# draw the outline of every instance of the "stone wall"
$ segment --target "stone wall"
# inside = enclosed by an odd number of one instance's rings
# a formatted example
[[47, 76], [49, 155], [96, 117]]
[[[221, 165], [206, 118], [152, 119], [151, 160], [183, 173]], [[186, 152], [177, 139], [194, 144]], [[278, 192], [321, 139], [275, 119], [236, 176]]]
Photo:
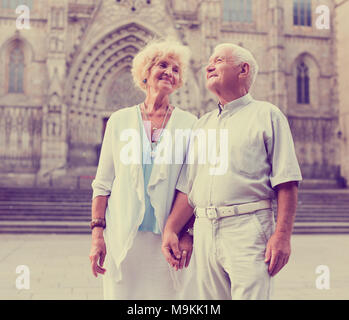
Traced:
[[340, 131], [339, 135], [341, 144], [340, 146], [341, 152], [341, 174], [349, 183], [349, 78], [348, 74], [349, 64], [349, 59], [348, 55], [349, 49], [349, 36], [348, 32], [349, 28], [349, 1], [337, 1], [338, 6], [336, 9], [336, 26], [337, 64], [338, 79], [336, 83], [338, 87], [339, 105]]

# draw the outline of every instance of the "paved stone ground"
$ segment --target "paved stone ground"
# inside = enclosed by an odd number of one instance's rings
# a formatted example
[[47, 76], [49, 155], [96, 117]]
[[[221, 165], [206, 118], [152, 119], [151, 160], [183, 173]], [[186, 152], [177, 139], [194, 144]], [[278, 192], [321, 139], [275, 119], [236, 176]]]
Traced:
[[[101, 277], [94, 278], [90, 271], [90, 265], [88, 257], [91, 238], [87, 235], [0, 235], [0, 300], [8, 299], [13, 300], [22, 299], [41, 300], [66, 299], [71, 300], [102, 299], [102, 284]], [[292, 239], [293, 252], [289, 263], [279, 274], [275, 279], [273, 299], [284, 299], [291, 300], [300, 299], [304, 300], [315, 299], [349, 299], [349, 235], [294, 235]], [[322, 264], [329, 268], [329, 289], [317, 289], [316, 282], [319, 277], [323, 277], [325, 273], [317, 274], [315, 269]], [[18, 280], [24, 276], [23, 270], [16, 274], [16, 268], [21, 265], [28, 266], [30, 273], [30, 288], [20, 290], [16, 288], [16, 279], [19, 284], [24, 283]]]

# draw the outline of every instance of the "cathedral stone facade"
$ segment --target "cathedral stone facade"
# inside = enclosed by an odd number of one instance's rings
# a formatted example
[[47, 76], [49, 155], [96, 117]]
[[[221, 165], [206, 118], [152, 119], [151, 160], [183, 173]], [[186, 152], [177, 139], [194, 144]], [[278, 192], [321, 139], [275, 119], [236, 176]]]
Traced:
[[[253, 98], [271, 101], [287, 115], [294, 138], [296, 150], [304, 178], [320, 184], [339, 181], [341, 174], [338, 104], [338, 94], [336, 88], [335, 37], [332, 19], [335, 12], [334, 3], [330, 0], [117, 0], [1, 0], [0, 8], [0, 186], [27, 186], [80, 188], [89, 186], [96, 169], [106, 121], [114, 111], [141, 102], [144, 96], [133, 84], [130, 72], [133, 56], [152, 39], [172, 37], [189, 46], [193, 54], [187, 80], [183, 87], [171, 96], [173, 104], [200, 116], [216, 107], [216, 98], [205, 89], [205, 66], [214, 47], [221, 42], [233, 42], [251, 50], [260, 65], [260, 71], [252, 91]], [[317, 7], [324, 4], [330, 12], [330, 28], [319, 28], [317, 22], [319, 15]], [[28, 10], [18, 8], [23, 3]], [[26, 14], [31, 14], [27, 22], [24, 18]]]
[[336, 87], [338, 91], [339, 101], [339, 113], [340, 131], [339, 131], [341, 158], [341, 175], [345, 180], [348, 185], [349, 179], [349, 77], [348, 73], [349, 67], [349, 58], [348, 54], [349, 50], [349, 19], [348, 21], [349, 13], [349, 1], [336, 0], [335, 13], [336, 18], [335, 21], [336, 38], [337, 64], [337, 76]]

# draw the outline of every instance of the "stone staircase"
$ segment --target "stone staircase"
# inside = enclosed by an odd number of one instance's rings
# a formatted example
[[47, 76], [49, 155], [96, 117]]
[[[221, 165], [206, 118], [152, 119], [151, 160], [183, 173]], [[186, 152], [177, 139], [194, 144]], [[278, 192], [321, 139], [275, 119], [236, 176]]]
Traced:
[[[91, 200], [92, 192], [88, 190], [31, 189], [14, 189], [4, 188], [0, 190], [0, 233], [18, 234], [35, 233], [78, 234], [86, 234], [90, 233], [89, 226], [91, 207]], [[294, 234], [308, 234], [321, 233], [325, 234], [344, 233], [349, 234], [349, 189], [311, 190], [301, 189], [299, 193], [299, 201], [294, 229]]]
[[326, 234], [341, 233], [345, 233], [349, 234], [349, 189], [313, 190], [300, 189], [295, 223], [294, 228], [294, 233], [301, 234], [322, 233]]
[[0, 189], [0, 233], [32, 233], [81, 234], [90, 232], [89, 225], [91, 214], [91, 202], [92, 192], [88, 190], [80, 190], [38, 189], [30, 189], [26, 188], [20, 189], [7, 189]]

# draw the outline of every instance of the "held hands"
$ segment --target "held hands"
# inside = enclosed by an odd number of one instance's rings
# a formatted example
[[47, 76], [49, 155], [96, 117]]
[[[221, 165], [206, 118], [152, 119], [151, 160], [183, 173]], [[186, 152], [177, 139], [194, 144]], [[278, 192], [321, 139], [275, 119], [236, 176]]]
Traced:
[[275, 232], [270, 238], [267, 245], [265, 256], [265, 262], [269, 264], [268, 271], [270, 276], [275, 276], [288, 262], [291, 251], [290, 241], [290, 237], [281, 233], [277, 233]]
[[181, 235], [181, 236], [179, 240], [179, 249], [182, 253], [181, 258], [179, 264], [179, 269], [181, 269], [185, 266], [186, 269], [189, 265], [191, 259], [193, 247], [193, 236], [190, 235], [186, 232]]
[[193, 237], [186, 232], [181, 235], [179, 240], [176, 233], [171, 231], [165, 231], [163, 235], [162, 247], [162, 251], [167, 261], [176, 271], [179, 269], [183, 269], [183, 267], [188, 267], [191, 259], [193, 244]]
[[104, 262], [106, 254], [106, 247], [105, 242], [103, 236], [99, 236], [97, 237], [93, 236], [92, 239], [90, 254], [89, 256], [91, 263], [92, 272], [95, 277], [97, 277], [99, 273], [103, 275], [106, 271], [103, 267]]

